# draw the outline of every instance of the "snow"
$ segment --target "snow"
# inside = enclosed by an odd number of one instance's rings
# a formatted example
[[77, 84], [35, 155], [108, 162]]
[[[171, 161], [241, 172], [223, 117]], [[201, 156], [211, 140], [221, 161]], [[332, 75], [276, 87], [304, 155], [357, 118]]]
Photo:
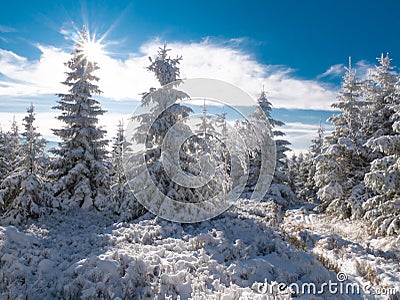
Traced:
[[[323, 266], [311, 252], [300, 249], [289, 243], [285, 233], [275, 226], [279, 223], [280, 207], [271, 201], [257, 203], [250, 200], [241, 199], [234, 208], [211, 220], [193, 224], [179, 224], [160, 219], [148, 212], [132, 223], [116, 222], [106, 215], [79, 209], [66, 212], [58, 212], [21, 227], [0, 227], [0, 290], [3, 298], [14, 298], [24, 294], [34, 298], [64, 298], [119, 299], [132, 298], [167, 299], [217, 299], [273, 299], [279, 295], [260, 293], [260, 288], [265, 282], [302, 283], [312, 282], [316, 284], [336, 279], [336, 274]], [[381, 262], [381, 269], [388, 272], [386, 277], [382, 275], [382, 284], [395, 284], [389, 276], [398, 277], [394, 271], [390, 271], [390, 261], [393, 257]], [[298, 224], [295, 210], [292, 225]], [[376, 240], [373, 247], [380, 247]], [[387, 248], [385, 253], [393, 253]], [[350, 244], [344, 248], [351, 249]]]
[[[98, 69], [97, 64], [86, 61], [79, 41], [67, 65], [71, 70], [64, 84], [70, 87], [69, 94], [59, 94], [60, 99], [54, 108], [63, 111], [58, 118], [68, 126], [53, 130], [62, 140], [50, 164], [44, 151], [44, 141], [35, 130], [33, 104], [28, 109], [22, 146], [16, 122], [9, 133], [0, 133], [0, 211], [2, 224], [20, 224], [0, 227], [0, 299], [270, 299], [387, 299], [400, 297], [400, 196], [399, 75], [393, 72], [389, 56], [378, 58], [379, 64], [366, 81], [359, 81], [350, 65], [334, 105], [342, 113], [329, 118], [336, 129], [325, 138], [321, 127], [306, 157], [300, 156], [289, 161], [285, 153], [290, 143], [283, 139], [273, 141], [271, 137], [283, 137], [284, 133], [276, 129], [285, 124], [270, 117], [272, 106], [263, 90], [256, 111], [252, 116], [255, 128], [250, 128], [248, 122], [236, 121], [236, 131], [226, 127], [225, 114], [214, 120], [208, 117], [204, 101], [202, 120], [194, 131], [185, 123], [193, 110], [176, 102], [189, 97], [179, 89], [180, 57], [170, 58], [165, 43], [147, 69], [153, 72], [163, 88], [152, 88], [143, 97], [141, 106], [128, 127], [131, 135], [125, 140], [123, 125], [119, 126], [111, 158], [107, 157], [105, 131], [97, 126], [97, 116], [104, 114], [98, 101], [90, 98], [101, 91], [91, 82], [99, 80], [90, 73]], [[324, 289], [316, 294], [322, 286], [333, 282], [360, 287], [359, 293], [337, 293]], [[185, 224], [170, 222], [143, 210], [136, 197], [150, 210], [167, 219], [193, 223], [193, 215], [204, 222]], [[241, 184], [247, 188], [233, 207], [225, 211], [231, 199], [242, 194]], [[191, 139], [193, 132], [202, 133], [203, 138]], [[139, 144], [145, 144], [142, 150], [133, 154]], [[136, 145], [130, 144], [132, 134]], [[214, 218], [208, 221], [210, 210]], [[87, 37], [83, 28], [82, 39]], [[317, 289], [310, 292], [311, 284]]]
[[349, 280], [359, 284], [359, 286], [366, 289], [364, 297], [368, 299], [387, 299], [386, 295], [378, 295], [379, 289], [395, 289], [398, 297], [400, 293], [400, 236], [373, 237], [369, 223], [361, 220], [341, 220], [328, 215], [316, 213], [304, 208], [294, 209], [286, 212], [282, 225], [282, 230], [297, 241], [298, 245], [310, 253], [320, 258], [318, 259], [333, 268], [338, 272], [343, 272], [347, 275]]

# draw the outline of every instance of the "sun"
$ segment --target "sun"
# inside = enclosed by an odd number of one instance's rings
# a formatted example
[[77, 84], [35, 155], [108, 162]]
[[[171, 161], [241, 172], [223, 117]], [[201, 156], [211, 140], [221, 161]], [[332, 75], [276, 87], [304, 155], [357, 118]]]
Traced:
[[101, 44], [100, 41], [96, 41], [92, 39], [89, 38], [83, 45], [83, 52], [85, 56], [89, 61], [96, 62], [103, 60], [106, 54], [105, 52], [104, 45]]

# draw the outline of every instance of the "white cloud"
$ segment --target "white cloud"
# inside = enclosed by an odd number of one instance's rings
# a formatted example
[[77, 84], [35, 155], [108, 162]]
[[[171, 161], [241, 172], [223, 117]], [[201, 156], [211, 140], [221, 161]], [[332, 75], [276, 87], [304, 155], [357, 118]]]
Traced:
[[[207, 39], [197, 43], [186, 43], [174, 42], [168, 46], [173, 49], [170, 56], [182, 55], [181, 78], [194, 78], [198, 77], [219, 79], [233, 84], [248, 92], [253, 98], [257, 97], [263, 85], [268, 92], [269, 97], [274, 106], [278, 108], [330, 109], [330, 105], [335, 98], [335, 92], [317, 81], [311, 80], [301, 80], [294, 77], [291, 69], [283, 66], [269, 65], [264, 65], [258, 62], [248, 54], [234, 47], [213, 43]], [[7, 77], [0, 79], [0, 95], [18, 95], [25, 96], [64, 92], [65, 88], [59, 83], [65, 79], [65, 67], [62, 63], [68, 60], [69, 54], [58, 48], [49, 46], [37, 45], [42, 54], [38, 60], [29, 60], [12, 52], [0, 49], [0, 72]], [[96, 75], [100, 77], [99, 86], [104, 93], [104, 97], [116, 100], [127, 99], [139, 99], [142, 92], [147, 91], [149, 87], [158, 85], [151, 73], [144, 69], [149, 64], [148, 57], [154, 56], [160, 43], [156, 39], [141, 46], [138, 53], [131, 53], [127, 59], [120, 59], [106, 55], [98, 62], [100, 67]]]
[[46, 94], [59, 92], [63, 92], [65, 89], [61, 83], [65, 79], [63, 62], [68, 59], [68, 55], [59, 49], [54, 47], [44, 46], [38, 45], [37, 47], [42, 53], [39, 60], [30, 61], [26, 58], [18, 55], [10, 51], [0, 49], [0, 73], [6, 77], [0, 80], [0, 95], [19, 96], [34, 96], [42, 94]]
[[[59, 115], [59, 111], [53, 111], [51, 112], [43, 112], [35, 114], [36, 119], [34, 123], [38, 130], [46, 140], [53, 141], [58, 141], [59, 139], [53, 134], [52, 129], [56, 128], [60, 128], [64, 125], [58, 120], [55, 118]], [[104, 115], [99, 117], [99, 125], [103, 127], [107, 132], [106, 138], [110, 140], [115, 136], [117, 129], [117, 125], [119, 120], [123, 120], [124, 124], [127, 125], [130, 114], [108, 113]], [[12, 122], [14, 117], [17, 122], [21, 133], [23, 130], [23, 119], [26, 115], [26, 113], [8, 113], [0, 112], [0, 128], [5, 131], [8, 131], [11, 127]]]
[[[263, 85], [268, 93], [269, 98], [275, 108], [308, 109], [330, 110], [330, 106], [335, 98], [335, 91], [315, 80], [302, 80], [294, 77], [293, 70], [288, 67], [275, 65], [264, 65], [255, 60], [252, 56], [244, 52], [240, 48], [229, 43], [213, 43], [208, 38], [201, 42], [186, 43], [176, 42], [169, 44], [171, 50], [171, 56], [182, 55], [181, 72], [181, 78], [210, 78], [222, 80], [233, 84], [249, 93], [253, 98], [257, 97]], [[50, 110], [49, 95], [66, 91], [66, 87], [60, 83], [65, 79], [66, 68], [63, 63], [69, 59], [70, 54], [61, 49], [51, 46], [36, 45], [41, 52], [39, 59], [35, 60], [30, 60], [10, 51], [0, 49], [0, 100], [3, 107], [8, 107], [7, 98], [26, 100], [27, 104], [34, 98], [34, 105], [43, 96], [42, 110], [46, 107], [45, 111], [37, 113], [37, 124], [43, 136], [50, 140], [57, 139], [52, 133], [51, 128], [60, 128], [61, 124], [55, 118], [60, 112]], [[144, 68], [149, 65], [148, 56], [154, 56], [161, 43], [156, 39], [141, 46], [137, 53], [130, 53], [126, 59], [116, 58], [104, 54], [98, 63], [100, 67], [96, 75], [100, 78], [99, 85], [103, 92], [102, 96], [107, 99], [107, 105], [114, 107], [100, 119], [100, 124], [106, 127], [109, 139], [114, 135], [118, 121], [123, 118], [127, 124], [128, 115], [135, 110], [127, 107], [132, 99], [140, 99], [140, 93], [147, 91], [150, 87], [158, 85], [153, 75]], [[292, 142], [294, 151], [299, 151], [307, 149], [309, 140], [316, 135], [317, 125], [310, 127], [300, 123], [292, 125], [288, 123], [284, 129], [287, 134], [287, 138]], [[21, 102], [18, 107], [14, 103], [15, 110], [7, 108], [10, 113], [0, 112], [1, 126], [7, 131], [14, 115], [21, 125], [25, 113], [14, 114], [14, 111], [21, 111]], [[121, 105], [125, 109], [118, 109], [118, 100]], [[294, 129], [304, 128], [300, 133]], [[58, 97], [54, 96], [54, 104]]]
[[[317, 136], [317, 132], [320, 124], [306, 124], [298, 122], [288, 122], [282, 127], [282, 131], [286, 134], [285, 138], [292, 143], [291, 147], [293, 152], [297, 154], [297, 153], [304, 152], [308, 150], [311, 144], [311, 140]], [[325, 131], [325, 135], [329, 134], [332, 130], [332, 126], [327, 125], [323, 125], [324, 131]]]
[[362, 80], [368, 79], [369, 74], [375, 70], [375, 65], [372, 64], [364, 60], [360, 60], [355, 64], [355, 68], [357, 76]]
[[320, 79], [326, 77], [337, 77], [344, 73], [344, 71], [345, 69], [343, 64], [336, 64], [334, 65], [333, 65], [326, 71], [324, 73], [317, 76], [317, 79]]

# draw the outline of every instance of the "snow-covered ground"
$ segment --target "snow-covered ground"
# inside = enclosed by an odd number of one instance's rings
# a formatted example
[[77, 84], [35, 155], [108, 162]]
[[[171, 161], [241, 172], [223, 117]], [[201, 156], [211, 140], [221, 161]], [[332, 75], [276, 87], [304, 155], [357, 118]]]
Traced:
[[326, 266], [346, 275], [347, 279], [357, 283], [365, 292], [365, 297], [369, 299], [397, 299], [400, 295], [400, 236], [374, 237], [372, 228], [367, 222], [337, 219], [323, 214], [317, 214], [310, 210], [304, 207], [287, 211], [281, 226], [283, 230], [298, 247], [316, 256]]
[[[241, 199], [236, 206], [218, 217], [198, 224], [178, 224], [159, 219], [148, 213], [132, 223], [115, 223], [111, 218], [98, 213], [81, 210], [56, 213], [21, 227], [0, 227], [0, 299], [147, 299], [289, 299], [289, 295], [278, 291], [285, 288], [281, 283], [300, 286], [311, 283], [319, 288], [323, 283], [338, 282], [336, 272], [327, 269], [317, 258], [319, 254], [349, 276], [348, 281], [363, 284], [368, 283], [357, 270], [368, 266], [377, 270], [372, 287], [395, 287], [399, 291], [399, 238], [372, 239], [368, 244], [363, 241], [365, 234], [359, 223], [332, 223], [303, 209], [287, 211], [280, 228], [280, 209], [272, 202], [258, 203]], [[302, 299], [360, 299], [369, 297], [363, 292], [359, 295], [331, 295], [326, 288], [321, 295], [294, 295]]]

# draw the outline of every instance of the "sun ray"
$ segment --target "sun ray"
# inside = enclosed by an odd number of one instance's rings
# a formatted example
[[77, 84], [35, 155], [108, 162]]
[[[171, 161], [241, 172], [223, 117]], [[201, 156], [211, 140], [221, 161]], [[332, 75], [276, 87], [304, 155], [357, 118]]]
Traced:
[[91, 39], [89, 36], [88, 39], [84, 44], [83, 47], [83, 51], [86, 58], [90, 61], [98, 62], [102, 60], [104, 58], [105, 52], [104, 46], [100, 42], [95, 40], [95, 36]]

